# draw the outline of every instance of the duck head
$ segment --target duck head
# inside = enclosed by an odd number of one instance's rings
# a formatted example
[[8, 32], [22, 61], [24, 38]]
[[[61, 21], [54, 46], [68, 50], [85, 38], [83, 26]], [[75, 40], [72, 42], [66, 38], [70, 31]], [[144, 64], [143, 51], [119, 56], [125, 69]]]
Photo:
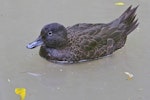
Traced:
[[34, 41], [30, 43], [26, 46], [28, 49], [32, 49], [38, 46], [42, 45], [47, 47], [48, 48], [60, 48], [66, 45], [67, 41], [67, 31], [65, 27], [64, 26], [57, 23], [51, 23], [53, 24], [49, 24], [45, 26], [42, 28], [40, 36]]

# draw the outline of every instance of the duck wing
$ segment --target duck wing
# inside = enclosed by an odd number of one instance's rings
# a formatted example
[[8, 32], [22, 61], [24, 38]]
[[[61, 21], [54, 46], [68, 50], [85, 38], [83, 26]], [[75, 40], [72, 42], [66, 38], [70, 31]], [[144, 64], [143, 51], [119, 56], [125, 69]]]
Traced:
[[108, 24], [93, 24], [93, 25], [86, 29], [81, 32], [75, 34], [71, 34], [70, 41], [72, 50], [73, 50], [77, 57], [82, 58], [82, 56], [86, 57], [86, 59], [98, 58], [104, 56], [112, 54], [115, 50], [119, 49], [124, 46], [126, 39], [127, 35], [123, 33], [125, 31], [123, 30], [118, 29], [118, 27], [112, 27]]
[[[107, 24], [93, 24], [91, 27], [82, 31], [82, 34], [80, 34], [77, 40], [81, 41], [80, 42], [80, 47], [86, 51], [96, 50], [103, 47], [103, 46], [112, 45], [115, 41], [117, 42], [118, 37], [122, 37], [120, 36], [122, 32], [117, 29], [117, 26], [116, 28], [112, 28]], [[109, 45], [108, 43], [109, 41]]]
[[81, 23], [77, 24], [76, 24], [72, 26], [70, 26], [66, 28], [69, 34], [70, 32], [71, 34], [74, 33], [80, 32], [86, 29], [87, 29], [93, 25], [94, 24]]
[[[70, 36], [73, 45], [74, 45], [81, 49], [77, 51], [84, 51], [86, 55], [87, 53], [88, 55], [87, 51], [88, 52], [92, 54], [99, 54], [99, 56], [104, 55], [102, 54], [106, 55], [110, 54], [116, 50], [119, 49], [124, 46], [124, 45], [126, 41], [127, 35], [135, 29], [138, 25], [136, 18], [135, 20], [136, 15], [135, 13], [138, 6], [132, 9], [132, 6], [130, 6], [120, 17], [113, 21], [107, 24], [87, 24], [85, 23], [77, 24], [71, 27], [68, 27], [67, 29], [71, 37]], [[91, 53], [92, 52], [94, 53]]]

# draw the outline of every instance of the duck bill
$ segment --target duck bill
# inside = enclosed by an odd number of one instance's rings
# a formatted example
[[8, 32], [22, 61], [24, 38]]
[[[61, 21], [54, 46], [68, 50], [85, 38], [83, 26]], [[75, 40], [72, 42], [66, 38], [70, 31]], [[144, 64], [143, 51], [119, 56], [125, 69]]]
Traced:
[[39, 36], [36, 40], [30, 43], [26, 46], [28, 49], [32, 49], [43, 44], [43, 42], [41, 36]]

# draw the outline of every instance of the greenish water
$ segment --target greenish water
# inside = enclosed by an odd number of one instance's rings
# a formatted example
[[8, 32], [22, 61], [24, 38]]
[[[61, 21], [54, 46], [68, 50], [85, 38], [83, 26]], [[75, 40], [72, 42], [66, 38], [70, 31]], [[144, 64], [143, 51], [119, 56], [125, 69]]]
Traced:
[[[19, 100], [19, 96], [15, 94], [15, 88], [22, 87], [27, 89], [26, 100], [93, 100], [148, 100], [150, 97], [149, 93], [150, 79], [149, 81], [150, 73], [149, 61], [150, 57], [149, 43], [150, 37], [149, 30], [148, 30], [150, 18], [150, 2], [145, 0], [130, 1], [122, 0], [126, 4], [123, 6], [116, 6], [115, 4], [118, 0], [94, 0], [90, 1], [84, 0], [34, 0], [27, 1], [11, 0], [1, 0], [0, 3], [0, 40], [1, 46], [0, 59], [1, 63], [0, 68], [0, 100]], [[26, 49], [26, 45], [33, 40], [38, 36], [43, 25], [54, 22], [58, 22], [67, 26], [82, 22], [95, 23], [105, 23], [109, 22], [113, 20], [122, 14], [127, 7], [132, 4], [133, 6], [140, 5], [137, 12], [137, 16], [139, 19], [140, 24], [138, 28], [128, 36], [127, 42], [124, 48], [120, 49], [112, 55], [101, 59], [84, 63], [74, 64], [68, 65], [70, 64], [57, 64], [51, 63], [40, 57], [38, 53], [39, 48], [31, 50]], [[127, 81], [127, 75], [123, 72], [128, 72], [134, 75], [133, 79]]]

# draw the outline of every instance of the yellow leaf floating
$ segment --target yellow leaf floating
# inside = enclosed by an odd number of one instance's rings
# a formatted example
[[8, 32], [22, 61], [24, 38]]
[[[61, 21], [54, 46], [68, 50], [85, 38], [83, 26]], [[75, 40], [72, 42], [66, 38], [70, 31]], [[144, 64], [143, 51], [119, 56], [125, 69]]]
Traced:
[[26, 89], [24, 88], [15, 88], [15, 93], [18, 95], [20, 95], [20, 100], [24, 100], [26, 95]]
[[126, 5], [122, 2], [116, 2], [115, 5], [120, 6]]
[[126, 79], [131, 80], [133, 79], [133, 74], [132, 74], [128, 72], [123, 72], [129, 77]]

